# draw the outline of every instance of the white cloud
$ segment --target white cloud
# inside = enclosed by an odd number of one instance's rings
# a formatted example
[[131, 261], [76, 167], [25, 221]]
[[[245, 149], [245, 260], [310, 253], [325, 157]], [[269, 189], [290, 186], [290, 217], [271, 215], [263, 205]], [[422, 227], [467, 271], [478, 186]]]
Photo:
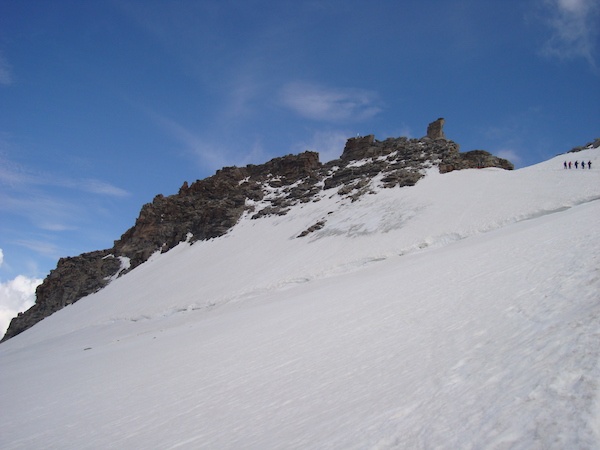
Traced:
[[545, 21], [552, 32], [543, 49], [543, 54], [548, 57], [555, 57], [561, 59], [584, 58], [592, 67], [596, 69], [596, 57], [600, 16], [600, 0], [545, 0]]
[[0, 335], [4, 335], [10, 323], [11, 319], [19, 313], [24, 311], [33, 306], [35, 299], [35, 289], [43, 280], [35, 278], [30, 278], [20, 275], [12, 280], [0, 284]]
[[3, 264], [4, 257], [2, 249], [0, 249], [0, 268]]
[[302, 82], [291, 82], [284, 86], [280, 93], [281, 100], [284, 105], [301, 116], [314, 120], [334, 122], [351, 121], [359, 121], [371, 118], [381, 111], [378, 96], [375, 92], [367, 90], [351, 88], [333, 88]]

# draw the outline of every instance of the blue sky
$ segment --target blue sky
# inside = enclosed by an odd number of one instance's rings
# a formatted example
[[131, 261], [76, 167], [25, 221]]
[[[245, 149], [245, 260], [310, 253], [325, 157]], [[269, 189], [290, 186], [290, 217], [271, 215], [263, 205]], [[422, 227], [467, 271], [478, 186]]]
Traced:
[[356, 0], [134, 1], [61, 1], [0, 0], [0, 282], [3, 289], [18, 276], [43, 279], [61, 257], [109, 247], [133, 224], [142, 205], [158, 194], [175, 194], [182, 183], [206, 177], [222, 166], [264, 162], [274, 157], [309, 149], [319, 151], [323, 162], [340, 156], [346, 138], [359, 134], [374, 134], [379, 139], [401, 136], [422, 137], [430, 121], [444, 116], [446, 136], [460, 144], [463, 150], [484, 149], [511, 159], [519, 167], [536, 163], [600, 136], [600, 0], [486, 0], [360, 1]]

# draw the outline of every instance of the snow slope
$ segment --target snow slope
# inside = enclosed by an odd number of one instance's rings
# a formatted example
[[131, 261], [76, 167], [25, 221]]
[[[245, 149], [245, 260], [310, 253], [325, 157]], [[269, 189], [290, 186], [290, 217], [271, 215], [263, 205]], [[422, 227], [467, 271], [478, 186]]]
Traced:
[[[0, 346], [0, 448], [220, 448], [264, 449], [269, 448], [600, 448], [600, 231], [600, 148], [573, 155], [593, 162], [592, 170], [563, 170], [561, 157], [513, 172], [491, 169], [461, 171], [442, 175], [431, 172], [413, 188], [382, 189], [353, 203], [327, 191], [320, 201], [295, 207], [285, 216], [251, 220], [246, 216], [227, 236], [191, 245], [185, 243], [145, 263], [100, 291], [57, 313]], [[295, 237], [320, 220], [326, 226], [302, 238]]]

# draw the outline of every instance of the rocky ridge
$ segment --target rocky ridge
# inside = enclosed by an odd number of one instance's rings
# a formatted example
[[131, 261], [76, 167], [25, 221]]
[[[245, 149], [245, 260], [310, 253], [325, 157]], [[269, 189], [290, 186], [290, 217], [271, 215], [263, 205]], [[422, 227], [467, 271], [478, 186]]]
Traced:
[[[269, 215], [284, 215], [296, 204], [319, 200], [321, 191], [331, 191], [355, 201], [366, 193], [373, 192], [376, 185], [385, 188], [412, 186], [423, 177], [427, 169], [438, 166], [440, 173], [470, 168], [498, 167], [512, 171], [514, 165], [483, 150], [460, 153], [458, 144], [444, 137], [442, 118], [429, 125], [426, 136], [420, 139], [394, 138], [379, 141], [372, 135], [349, 139], [340, 158], [324, 164], [320, 162], [318, 153], [309, 151], [296, 155], [290, 155], [273, 159], [265, 164], [223, 168], [210, 177], [189, 184], [185, 182], [177, 194], [169, 196], [157, 195], [152, 202], [143, 206], [134, 226], [125, 232], [112, 248], [60, 259], [56, 267], [36, 290], [36, 303], [30, 309], [14, 318], [2, 340], [6, 340], [24, 331], [51, 314], [106, 286], [110, 281], [143, 263], [156, 251], [165, 252], [182, 242], [211, 239], [224, 235], [235, 225], [245, 212], [256, 220]], [[324, 225], [318, 223], [298, 236], [299, 239]]]
[[600, 138], [597, 138], [593, 141], [589, 142], [586, 144], [582, 146], [575, 147], [568, 152], [566, 153], [576, 153], [587, 149], [596, 148], [600, 147]]

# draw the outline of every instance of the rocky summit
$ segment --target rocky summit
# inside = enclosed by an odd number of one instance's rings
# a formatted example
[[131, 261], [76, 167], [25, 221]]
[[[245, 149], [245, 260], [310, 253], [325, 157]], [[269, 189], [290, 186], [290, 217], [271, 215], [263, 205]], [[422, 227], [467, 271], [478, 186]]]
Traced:
[[[425, 174], [427, 170], [437, 167], [440, 173], [472, 168], [497, 167], [511, 171], [514, 165], [481, 149], [460, 153], [458, 144], [446, 138], [443, 131], [444, 119], [440, 118], [428, 125], [426, 136], [420, 139], [392, 138], [379, 141], [372, 135], [355, 137], [348, 140], [340, 158], [324, 164], [320, 162], [318, 153], [309, 151], [296, 155], [290, 155], [273, 159], [265, 164], [223, 168], [210, 177], [189, 184], [185, 182], [174, 196], [157, 195], [152, 202], [143, 206], [134, 226], [125, 232], [112, 248], [59, 259], [56, 267], [37, 289], [35, 305], [12, 320], [3, 340], [8, 339], [26, 330], [45, 317], [104, 287], [113, 280], [145, 262], [154, 252], [165, 252], [182, 242], [211, 239], [224, 235], [233, 227], [245, 212], [256, 220], [269, 215], [285, 215], [293, 205], [319, 200], [317, 194], [327, 190], [355, 201], [365, 194], [375, 192], [375, 187], [398, 188], [415, 185]], [[320, 228], [318, 223], [298, 236], [299, 239]]]

